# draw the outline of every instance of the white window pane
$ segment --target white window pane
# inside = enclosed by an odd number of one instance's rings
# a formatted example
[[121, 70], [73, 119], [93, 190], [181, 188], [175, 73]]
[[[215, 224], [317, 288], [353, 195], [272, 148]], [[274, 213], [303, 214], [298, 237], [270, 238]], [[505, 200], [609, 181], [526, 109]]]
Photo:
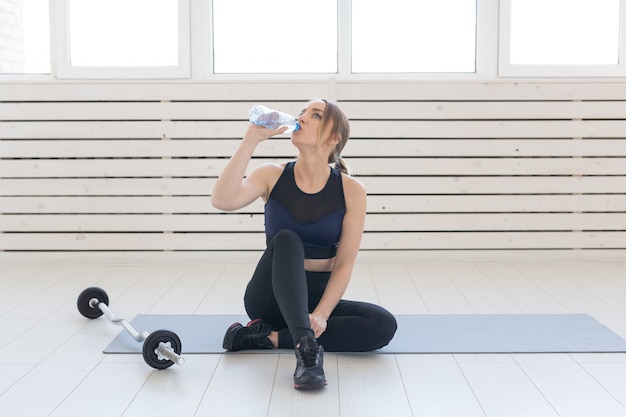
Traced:
[[50, 54], [49, 17], [48, 0], [0, 0], [0, 73], [50, 73]]
[[140, 66], [178, 66], [178, 0], [70, 0], [70, 60], [72, 66], [122, 67]]
[[620, 0], [511, 0], [511, 63], [531, 65], [609, 65], [618, 64]]
[[352, 71], [356, 73], [373, 72], [475, 72], [476, 14], [476, 0], [352, 0]]
[[214, 69], [215, 73], [333, 73], [337, 71], [337, 0], [322, 0], [295, 2], [291, 0], [213, 0]]

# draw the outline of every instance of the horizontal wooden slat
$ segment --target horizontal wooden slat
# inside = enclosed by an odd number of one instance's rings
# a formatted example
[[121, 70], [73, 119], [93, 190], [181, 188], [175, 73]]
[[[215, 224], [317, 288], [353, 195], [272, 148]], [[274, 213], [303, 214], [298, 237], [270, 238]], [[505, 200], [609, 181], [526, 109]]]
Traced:
[[347, 100], [406, 100], [408, 96], [414, 100], [471, 100], [623, 100], [623, 81], [612, 79], [586, 81], [550, 81], [498, 80], [486, 82], [482, 81], [444, 81], [399, 79], [391, 80], [370, 79], [360, 80], [339, 80], [327, 77], [316, 80], [303, 79], [283, 80], [259, 80], [172, 82], [126, 82], [94, 81], [89, 83], [65, 81], [45, 82], [22, 82], [0, 83], [0, 101], [141, 101], [180, 100], [255, 101], [272, 100], [283, 101], [290, 100], [305, 101], [313, 98], [334, 95], [338, 101]]
[[[626, 120], [601, 120], [583, 121], [579, 120], [513, 121], [474, 120], [468, 121], [418, 121], [406, 120], [388, 121], [356, 120], [351, 123], [351, 136], [357, 138], [528, 138], [620, 138], [626, 136]], [[131, 138], [240, 138], [250, 124], [246, 121], [82, 121], [64, 122], [60, 121], [26, 122], [6, 122], [0, 124], [0, 139], [44, 139], [48, 138], [69, 139]]]
[[[572, 230], [617, 231], [626, 229], [626, 213], [494, 213], [486, 214], [474, 213], [452, 214], [380, 214], [369, 214], [366, 218], [365, 231], [394, 231], [398, 232], [437, 231], [555, 231]], [[5, 215], [0, 217], [0, 230], [7, 232], [159, 232], [167, 231], [183, 232], [263, 232], [263, 214], [250, 215], [246, 214], [167, 215], [74, 215]]]
[[[0, 140], [0, 155], [5, 158], [90, 158], [129, 157], [142, 158], [165, 157], [229, 157], [236, 149], [241, 140], [79, 140], [72, 141], [64, 140], [31, 140], [5, 141]], [[280, 138], [260, 144], [257, 149], [256, 156], [277, 156], [284, 154], [295, 156], [295, 150], [289, 141]]]
[[540, 212], [624, 212], [626, 208], [626, 195], [622, 194], [608, 195], [599, 194], [591, 195], [564, 195], [421, 195], [390, 195], [368, 196], [368, 213], [457, 213]]
[[215, 101], [254, 101], [275, 100], [303, 102], [316, 97], [327, 97], [329, 90], [328, 78], [320, 80], [299, 80], [293, 81], [271, 80], [254, 81], [240, 80], [236, 81], [162, 82], [68, 82], [56, 81], [52, 83], [0, 83], [0, 101], [18, 101], [152, 101], [171, 100], [200, 101], [209, 99]]
[[[471, 213], [462, 213], [446, 214], [442, 213], [430, 214], [369, 214], [366, 218], [365, 231], [387, 232], [392, 231], [400, 232], [441, 231], [564, 231], [572, 230], [617, 231], [626, 230], [626, 212], [622, 213]], [[241, 218], [243, 214], [236, 217]]]
[[479, 233], [467, 232], [435, 232], [431, 233], [369, 233], [364, 236], [362, 248], [367, 249], [387, 250], [434, 249], [480, 249], [485, 250], [518, 249], [617, 249], [626, 248], [626, 232], [508, 232], [504, 233], [490, 232]]
[[351, 139], [345, 147], [346, 158], [362, 156], [393, 157], [404, 156], [427, 157], [463, 157], [467, 158], [478, 157], [562, 157], [570, 156], [609, 157], [626, 156], [626, 139], [586, 139], [581, 140], [563, 139], [430, 139], [406, 139], [402, 140], [386, 139], [382, 140], [372, 139]]
[[228, 215], [222, 214], [191, 215], [149, 214], [122, 215], [118, 214], [94, 215], [83, 215], [73, 214], [71, 215], [5, 215], [0, 217], [0, 228], [6, 232], [151, 232], [162, 232], [166, 231], [185, 232], [263, 232], [263, 215], [232, 214]]
[[[466, 213], [557, 212], [626, 212], [626, 194], [611, 195], [594, 195], [405, 195], [368, 195], [368, 213]], [[116, 197], [97, 196], [89, 197], [83, 196], [73, 197], [62, 196], [58, 197], [0, 197], [0, 212], [7, 214], [35, 214], [70, 213], [75, 214], [96, 213], [143, 214], [166, 213], [191, 214], [218, 213], [218, 210], [212, 207], [208, 196], [147, 197], [141, 196]], [[258, 214], [263, 212], [262, 200], [258, 200], [251, 205], [237, 212]]]
[[[4, 160], [0, 166], [0, 178], [52, 178], [75, 177], [175, 177], [217, 177], [223, 170], [229, 159], [132, 159], [119, 159], [64, 159], [34, 160], [30, 159], [12, 160]], [[253, 159], [249, 165], [250, 170], [262, 164], [282, 162], [274, 159]]]
[[[165, 101], [153, 102], [130, 102], [118, 101], [116, 102], [62, 102], [51, 104], [47, 102], [0, 103], [0, 112], [5, 120], [18, 121], [22, 120], [39, 121], [51, 121], [58, 120], [62, 121], [125, 120], [145, 120], [149, 121], [172, 120], [203, 120], [207, 121], [240, 120], [246, 120], [248, 111], [254, 102], [169, 102]], [[284, 103], [270, 103], [273, 107], [281, 109], [287, 106], [291, 109], [296, 104]], [[52, 107], [55, 111], [51, 112]]]
[[61, 121], [45, 122], [6, 122], [0, 125], [0, 138], [7, 139], [44, 139], [48, 138], [71, 139], [126, 138], [144, 139], [167, 138], [230, 138], [242, 136], [249, 123], [244, 121], [196, 122], [156, 121], [134, 121], [75, 121], [67, 122]]
[[[573, 156], [590, 157], [626, 157], [626, 133], [624, 139], [588, 139], [584, 140], [562, 139], [423, 139], [351, 139], [344, 150], [345, 159], [363, 157], [393, 158], [400, 157], [569, 157]], [[84, 158], [133, 157], [137, 158], [162, 157], [230, 157], [236, 149], [240, 140], [108, 140], [25, 140], [0, 140], [0, 154], [2, 158]], [[260, 144], [255, 151], [255, 157], [272, 158], [294, 158], [297, 154], [297, 149], [286, 138], [268, 140]]]
[[626, 121], [621, 120], [593, 121], [444, 121], [376, 121], [369, 120], [351, 122], [351, 134], [355, 137], [384, 138], [496, 138], [569, 138], [573, 137], [592, 138], [618, 138], [626, 136]]
[[[106, 213], [135, 214], [143, 213], [147, 214], [156, 213], [216, 213], [219, 211], [212, 207], [209, 196], [189, 196], [167, 197], [158, 196], [154, 197], [138, 196], [119, 197], [119, 196], [106, 197], [99, 196], [95, 197], [80, 196], [76, 197], [0, 197], [0, 211], [7, 214], [40, 213]], [[259, 199], [256, 203], [240, 211], [259, 213], [264, 209]]]
[[370, 194], [554, 194], [583, 193], [626, 193], [626, 177], [618, 176], [611, 176], [571, 177], [567, 176], [557, 177], [520, 177], [405, 177], [401, 178], [389, 177], [359, 177]]
[[[359, 177], [360, 181], [364, 184], [369, 194], [528, 194], [611, 193], [626, 193], [626, 176], [556, 177], [519, 177]], [[80, 178], [78, 179], [5, 179], [0, 182], [0, 196], [38, 196], [125, 195], [149, 196], [168, 195], [210, 195], [216, 180], [212, 178], [175, 178], [91, 179]]]
[[626, 175], [626, 158], [571, 158], [567, 157], [559, 158], [433, 158], [426, 157], [420, 158], [351, 158], [347, 157], [346, 160], [352, 170], [359, 176], [394, 175], [402, 176], [411, 175], [429, 176], [434, 175], [466, 175], [471, 176], [494, 175]]
[[[344, 101], [339, 103], [342, 109], [352, 121], [361, 120], [512, 120], [519, 119], [528, 120], [559, 119], [563, 120], [576, 119], [624, 119], [626, 115], [626, 101], [611, 100], [607, 101], [458, 101], [385, 101], [381, 102], [361, 101]], [[92, 120], [210, 120], [218, 121], [229, 120], [246, 120], [248, 110], [255, 102], [228, 101], [222, 102], [210, 101], [181, 102], [127, 102], [123, 101], [107, 102], [61, 102], [52, 104], [48, 102], [0, 103], [0, 113], [5, 120], [18, 121], [42, 121], [63, 120], [67, 121]], [[296, 116], [304, 104], [291, 102], [272, 102], [265, 104]]]
[[357, 102], [345, 101], [338, 103], [351, 120], [519, 120], [540, 120], [549, 119], [553, 120], [590, 119], [624, 119], [626, 115], [626, 101], [619, 100], [587, 102], [579, 101], [430, 101], [361, 101]]
[[0, 183], [0, 196], [58, 196], [62, 195], [69, 196], [94, 196], [98, 195], [105, 196], [149, 196], [176, 195], [205, 196], [210, 195], [216, 179], [178, 179], [156, 178], [134, 179], [106, 179], [98, 178], [94, 179], [82, 178], [80, 179], [3, 179]]
[[[626, 158], [395, 158], [391, 159], [375, 158], [345, 158], [352, 170], [359, 176], [394, 175], [418, 175], [423, 176], [444, 175], [626, 175]], [[0, 165], [0, 178], [51, 178], [74, 177], [156, 177], [167, 176], [190, 177], [217, 177], [223, 170], [229, 159], [185, 159], [76, 159], [32, 160], [28, 159], [12, 160], [4, 160]], [[248, 172], [261, 164], [285, 162], [284, 160], [261, 158], [250, 161]]]
[[[136, 250], [142, 251], [151, 250], [182, 250], [189, 251], [212, 250], [262, 250], [265, 246], [265, 239], [263, 233], [152, 233], [148, 234], [134, 233], [121, 234], [113, 233], [99, 233], [95, 234], [83, 233], [32, 233], [25, 234], [5, 233], [0, 235], [0, 250], [11, 251], [51, 251], [76, 251], [99, 250], [113, 251]], [[397, 232], [395, 233], [365, 233], [361, 246], [363, 250], [421, 250], [480, 249], [484, 250], [521, 249], [626, 249], [626, 232], [486, 232], [482, 233], [470, 232]]]
[[373, 82], [369, 80], [337, 83], [336, 87], [338, 100], [365, 100], [369, 101], [384, 100], [406, 100], [408, 96], [413, 100], [455, 101], [496, 100], [500, 101], [519, 100], [624, 100], [623, 94], [624, 82], [620, 80], [613, 81], [608, 79], [604, 81], [580, 82], [555, 81], [551, 82], [520, 81], [512, 82], [503, 81], [487, 82], [447, 82], [394, 80]]

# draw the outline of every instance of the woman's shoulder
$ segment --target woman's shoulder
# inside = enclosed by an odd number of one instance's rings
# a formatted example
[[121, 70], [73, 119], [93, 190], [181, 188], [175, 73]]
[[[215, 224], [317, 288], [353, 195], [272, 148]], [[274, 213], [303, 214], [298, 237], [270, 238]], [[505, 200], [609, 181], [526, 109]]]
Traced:
[[287, 163], [273, 163], [264, 163], [255, 168], [253, 171], [263, 176], [267, 175], [271, 176], [282, 173]]
[[268, 195], [271, 190], [285, 169], [286, 163], [264, 163], [255, 168], [250, 175], [254, 176], [264, 183], [266, 187]]
[[342, 183], [346, 197], [351, 198], [363, 197], [366, 196], [366, 190], [364, 185], [361, 181], [354, 177], [344, 173], [341, 173]]

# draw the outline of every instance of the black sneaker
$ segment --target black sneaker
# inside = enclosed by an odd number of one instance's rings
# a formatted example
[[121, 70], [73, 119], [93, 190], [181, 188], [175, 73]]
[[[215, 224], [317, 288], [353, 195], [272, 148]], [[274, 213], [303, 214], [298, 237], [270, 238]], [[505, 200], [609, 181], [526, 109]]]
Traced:
[[322, 388], [327, 384], [323, 368], [323, 347], [319, 345], [316, 340], [311, 337], [307, 336], [300, 339], [299, 343], [296, 345], [295, 352], [297, 360], [297, 366], [294, 375], [294, 388], [301, 390], [308, 390]]
[[273, 349], [274, 345], [268, 337], [272, 329], [270, 325], [266, 323], [261, 319], [257, 319], [250, 322], [245, 327], [240, 323], [234, 323], [227, 330], [223, 340], [223, 348], [230, 351], [234, 351], [250, 349]]

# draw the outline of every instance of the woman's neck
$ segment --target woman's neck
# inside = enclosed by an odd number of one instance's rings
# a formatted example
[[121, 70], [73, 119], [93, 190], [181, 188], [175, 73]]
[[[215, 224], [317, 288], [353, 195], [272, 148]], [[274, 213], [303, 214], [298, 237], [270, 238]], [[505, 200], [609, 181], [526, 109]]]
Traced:
[[315, 159], [311, 158], [307, 159], [299, 156], [294, 167], [294, 173], [297, 184], [303, 191], [314, 192], [321, 190], [327, 182], [330, 174], [330, 168], [327, 162], [318, 158]]

